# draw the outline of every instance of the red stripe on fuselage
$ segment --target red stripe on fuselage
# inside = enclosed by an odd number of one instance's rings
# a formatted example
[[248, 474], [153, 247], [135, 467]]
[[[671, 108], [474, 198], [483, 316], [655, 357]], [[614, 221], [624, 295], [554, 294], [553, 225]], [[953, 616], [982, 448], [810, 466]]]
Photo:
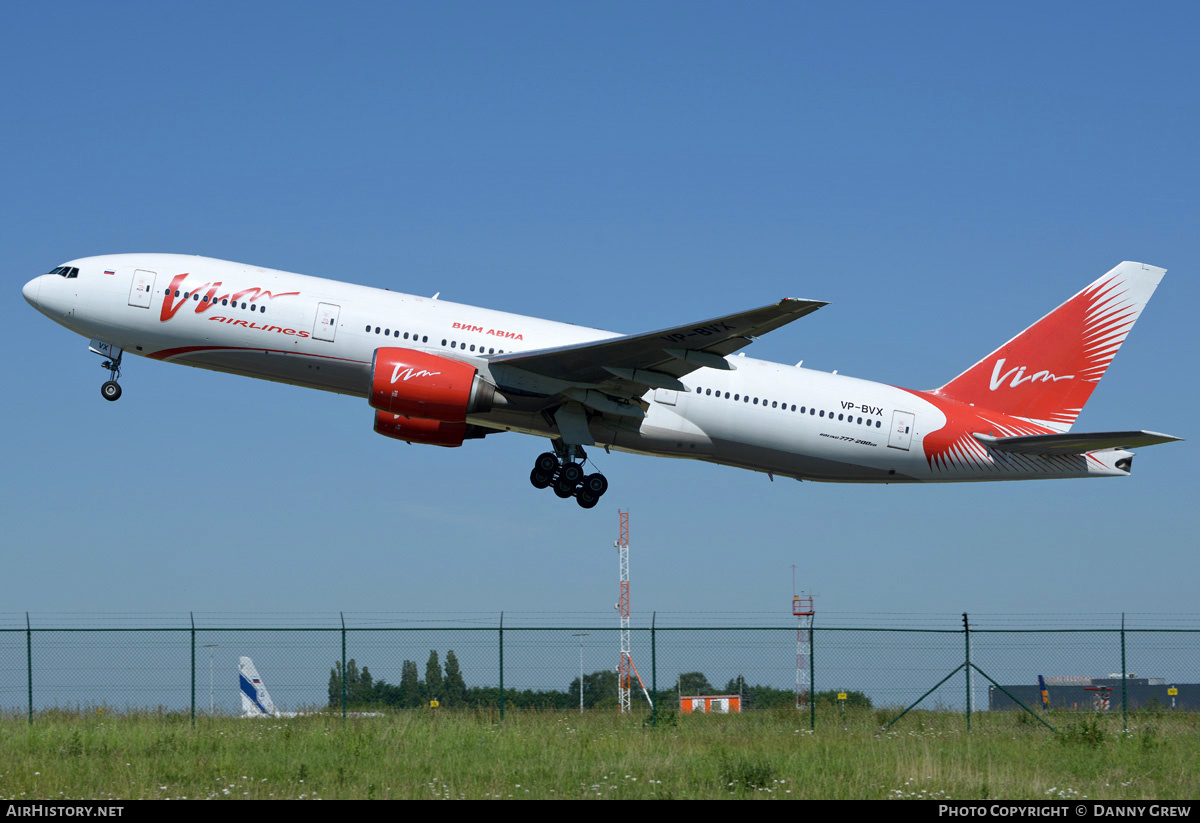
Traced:
[[367, 365], [367, 361], [362, 361], [350, 358], [345, 358], [260, 347], [236, 346], [189, 346], [163, 350], [145, 355], [151, 359], [166, 360], [170, 358], [192, 353], [210, 351], [240, 351], [273, 353], [341, 361]]

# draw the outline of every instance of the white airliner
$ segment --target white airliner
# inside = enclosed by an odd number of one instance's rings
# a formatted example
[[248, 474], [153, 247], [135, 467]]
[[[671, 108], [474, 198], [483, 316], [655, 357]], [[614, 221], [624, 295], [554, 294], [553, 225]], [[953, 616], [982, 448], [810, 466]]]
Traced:
[[1165, 270], [1135, 262], [1122, 263], [939, 389], [918, 391], [734, 355], [758, 337], [827, 305], [815, 300], [787, 299], [756, 309], [645, 333], [625, 335], [222, 260], [169, 254], [125, 254], [74, 259], [30, 281], [22, 290], [27, 301], [52, 320], [86, 337], [111, 373], [101, 395], [116, 401], [123, 353], [367, 398], [374, 411], [374, 431], [406, 442], [456, 447], [469, 439], [510, 431], [549, 438], [554, 448], [536, 457], [531, 483], [591, 509], [609, 486], [601, 473], [584, 474], [585, 447], [700, 460], [804, 480], [871, 483], [1005, 480], [1129, 475], [1133, 448], [1180, 439], [1147, 431], [1072, 433], [1070, 428], [1163, 276]]

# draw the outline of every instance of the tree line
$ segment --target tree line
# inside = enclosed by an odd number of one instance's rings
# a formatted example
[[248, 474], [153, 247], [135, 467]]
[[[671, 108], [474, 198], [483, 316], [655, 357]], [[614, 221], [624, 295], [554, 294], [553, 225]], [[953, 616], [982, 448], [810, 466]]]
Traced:
[[[360, 668], [354, 658], [348, 661], [343, 674], [341, 661], [335, 662], [330, 674], [328, 697], [330, 708], [341, 709], [344, 679], [348, 707], [358, 710], [382, 707], [399, 708], [428, 707], [435, 699], [441, 708], [497, 709], [502, 698], [497, 686], [467, 686], [461, 668], [453, 650], [447, 651], [443, 665], [436, 650], [431, 650], [422, 679], [416, 661], [403, 660], [400, 682], [395, 684], [374, 677], [365, 664]], [[662, 684], [653, 697], [662, 710], [678, 710], [680, 696], [715, 695], [741, 695], [743, 710], [787, 709], [795, 705], [794, 690], [747, 683], [741, 675], [731, 679], [721, 688], [714, 687], [702, 672], [689, 672], [680, 675], [674, 683]], [[517, 709], [568, 710], [580, 707], [580, 678], [576, 677], [562, 690], [504, 689], [503, 698], [507, 707]], [[616, 711], [619, 702], [617, 675], [614, 670], [602, 670], [583, 675], [583, 708]], [[818, 691], [813, 697], [819, 705], [840, 703], [850, 708], [871, 707], [871, 700], [862, 692], [842, 689]], [[639, 710], [647, 705], [636, 680], [633, 685], [633, 706]], [[840, 693], [846, 694], [846, 700], [837, 700]]]

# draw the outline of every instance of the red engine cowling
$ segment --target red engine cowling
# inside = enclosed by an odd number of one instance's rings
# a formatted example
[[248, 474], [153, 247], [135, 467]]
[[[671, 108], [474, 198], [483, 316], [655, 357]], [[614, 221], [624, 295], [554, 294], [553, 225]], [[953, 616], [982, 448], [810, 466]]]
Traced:
[[463, 362], [409, 349], [384, 347], [376, 350], [373, 361], [370, 405], [376, 409], [414, 418], [451, 423], [462, 423], [468, 414], [484, 413], [491, 409], [495, 398], [495, 386], [479, 377], [475, 367]]
[[382, 435], [412, 443], [434, 445], [448, 447], [460, 447], [466, 438], [468, 426], [465, 422], [453, 423], [421, 418], [407, 417], [383, 411], [377, 411], [375, 416], [374, 431]]

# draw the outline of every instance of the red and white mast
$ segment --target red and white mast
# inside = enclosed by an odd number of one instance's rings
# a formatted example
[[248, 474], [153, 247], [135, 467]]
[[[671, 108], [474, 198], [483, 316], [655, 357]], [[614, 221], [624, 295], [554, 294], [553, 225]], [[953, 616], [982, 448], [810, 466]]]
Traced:
[[616, 546], [619, 552], [619, 568], [620, 594], [617, 606], [620, 616], [620, 658], [618, 670], [619, 704], [619, 712], [626, 713], [631, 710], [631, 684], [632, 664], [631, 649], [629, 571], [629, 511], [619, 511], [619, 536]]

